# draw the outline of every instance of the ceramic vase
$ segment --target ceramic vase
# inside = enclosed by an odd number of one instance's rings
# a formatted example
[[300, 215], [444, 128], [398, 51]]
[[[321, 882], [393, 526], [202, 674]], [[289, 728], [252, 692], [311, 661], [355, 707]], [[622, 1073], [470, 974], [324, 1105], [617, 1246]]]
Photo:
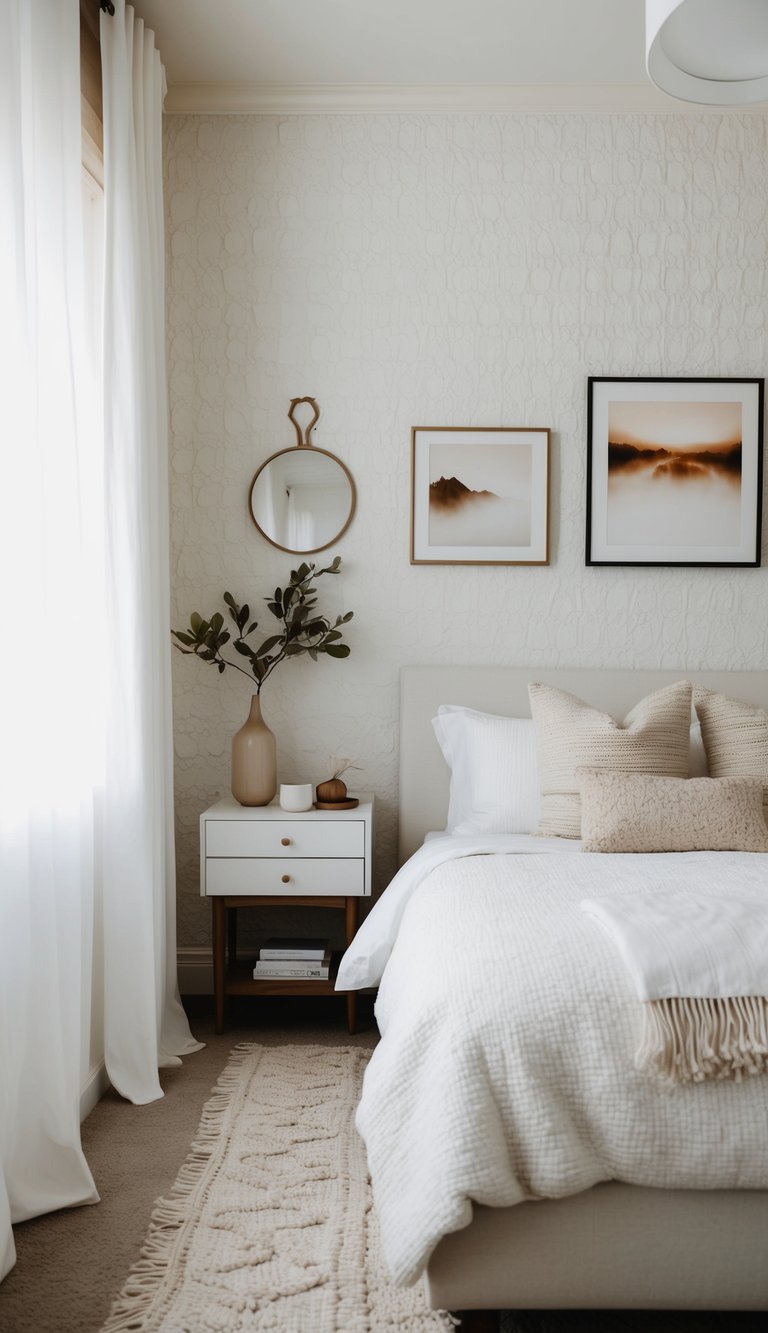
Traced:
[[243, 806], [261, 806], [269, 804], [276, 792], [276, 743], [274, 735], [262, 718], [259, 695], [253, 694], [248, 718], [243, 726], [235, 735], [232, 742], [232, 765], [231, 788], [235, 799]]

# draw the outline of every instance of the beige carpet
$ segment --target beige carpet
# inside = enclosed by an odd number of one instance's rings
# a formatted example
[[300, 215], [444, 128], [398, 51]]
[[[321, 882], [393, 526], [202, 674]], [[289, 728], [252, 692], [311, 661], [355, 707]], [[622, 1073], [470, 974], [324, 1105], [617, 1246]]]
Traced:
[[284, 1333], [366, 1333], [373, 1329], [430, 1333], [454, 1327], [449, 1317], [428, 1310], [422, 1286], [399, 1291], [388, 1282], [381, 1253], [362, 1143], [353, 1125], [368, 1053], [355, 1047], [300, 1046], [266, 1047], [244, 1043], [235, 1050], [204, 1112], [195, 1143], [168, 1196], [157, 1202], [142, 1253], [104, 1327], [104, 1333], [157, 1333], [161, 1330], [207, 1333], [211, 1330], [279, 1330]]

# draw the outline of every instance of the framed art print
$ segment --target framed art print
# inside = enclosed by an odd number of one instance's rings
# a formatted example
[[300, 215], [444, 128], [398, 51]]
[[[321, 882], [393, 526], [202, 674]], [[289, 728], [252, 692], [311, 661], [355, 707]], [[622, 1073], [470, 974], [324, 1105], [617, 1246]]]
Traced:
[[548, 564], [548, 508], [550, 433], [548, 429], [505, 428], [450, 428], [420, 427], [412, 429], [411, 564]]
[[759, 566], [761, 557], [761, 513], [764, 379], [672, 379], [591, 377], [588, 388], [587, 519], [586, 564], [595, 565]]

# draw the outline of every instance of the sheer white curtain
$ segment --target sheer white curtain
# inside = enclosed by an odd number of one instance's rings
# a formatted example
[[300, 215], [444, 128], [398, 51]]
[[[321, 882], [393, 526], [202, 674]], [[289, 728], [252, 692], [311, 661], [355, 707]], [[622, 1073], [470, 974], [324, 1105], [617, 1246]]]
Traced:
[[116, 0], [114, 17], [101, 14], [106, 225], [104, 326], [105, 468], [107, 503], [107, 560], [108, 680], [104, 852], [105, 1036], [107, 1070], [116, 1089], [136, 1103], [161, 1097], [157, 1066], [178, 1064], [178, 1055], [200, 1048], [191, 1036], [176, 985], [176, 963], [170, 667], [167, 414], [164, 339], [164, 268], [161, 139], [164, 74], [152, 33], [122, 0]]
[[[1, 0], [0, 25], [0, 603], [4, 638], [0, 650], [0, 1278], [15, 1261], [10, 1224], [58, 1208], [99, 1199], [79, 1143], [79, 1110], [82, 1058], [91, 1007], [92, 946], [104, 952], [106, 1060], [115, 1087], [136, 1103], [162, 1096], [156, 1068], [199, 1046], [192, 1039], [176, 989], [168, 622], [167, 462], [163, 343], [163, 289], [160, 130], [162, 72], [150, 38], [123, 7], [105, 24], [106, 292], [104, 311], [104, 420], [84, 321], [88, 300], [83, 261], [78, 0]], [[103, 894], [104, 923], [92, 941], [95, 897]]]
[[0, 657], [0, 1245], [0, 1277], [13, 1265], [14, 1253], [10, 1224], [55, 1208], [98, 1200], [80, 1145], [81, 976], [91, 965], [81, 954], [91, 920], [93, 887], [93, 789], [99, 778], [99, 702], [94, 665], [103, 631], [93, 610], [101, 497], [98, 436], [93, 427], [94, 396], [84, 338], [80, 161], [79, 0], [4, 0], [0, 8], [0, 601], [5, 630]]

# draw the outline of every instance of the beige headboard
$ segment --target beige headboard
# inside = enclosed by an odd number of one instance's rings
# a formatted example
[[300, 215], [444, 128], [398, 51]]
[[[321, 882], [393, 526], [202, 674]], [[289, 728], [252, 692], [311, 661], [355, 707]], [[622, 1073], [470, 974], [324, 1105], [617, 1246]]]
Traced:
[[427, 831], [445, 828], [450, 776], [430, 724], [440, 704], [458, 704], [501, 715], [530, 717], [527, 682], [538, 679], [569, 691], [617, 717], [623, 717], [638, 700], [650, 692], [676, 680], [686, 678], [745, 701], [768, 708], [768, 672], [708, 671], [697, 672], [608, 669], [549, 669], [489, 667], [402, 667], [400, 678], [399, 860], [403, 862], [420, 846]]

